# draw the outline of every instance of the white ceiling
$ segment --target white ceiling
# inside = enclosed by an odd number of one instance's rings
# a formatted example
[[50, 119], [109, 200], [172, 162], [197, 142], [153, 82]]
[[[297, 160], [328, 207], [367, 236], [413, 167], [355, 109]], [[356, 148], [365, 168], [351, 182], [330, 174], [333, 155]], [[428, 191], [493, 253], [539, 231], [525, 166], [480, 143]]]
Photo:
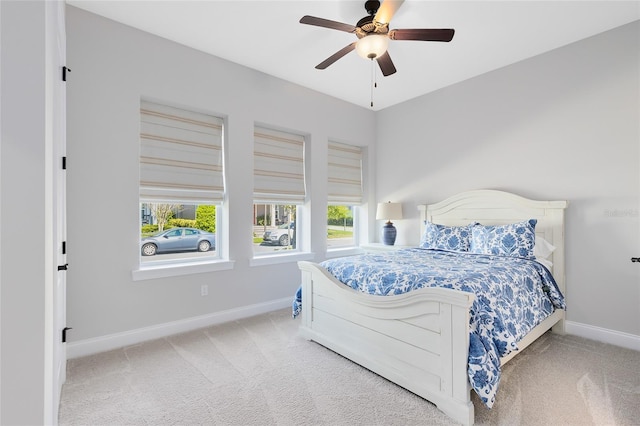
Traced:
[[[366, 14], [363, 0], [320, 1], [314, 0], [282, 1], [257, 0], [161, 1], [157, 0], [125, 1], [66, 0], [69, 4], [265, 73], [367, 108], [370, 104], [372, 71], [371, 63], [352, 52], [324, 70], [316, 70], [314, 66], [356, 39], [356, 35], [298, 23], [302, 15], [310, 15], [353, 25]], [[454, 28], [456, 32], [452, 42], [391, 41], [388, 51], [398, 71], [389, 77], [382, 77], [376, 63], [375, 69], [378, 86], [373, 95], [375, 110], [379, 110], [475, 76], [525, 59], [636, 20], [640, 19], [640, 1], [478, 1], [444, 1], [406, 0], [392, 19], [390, 28]]]

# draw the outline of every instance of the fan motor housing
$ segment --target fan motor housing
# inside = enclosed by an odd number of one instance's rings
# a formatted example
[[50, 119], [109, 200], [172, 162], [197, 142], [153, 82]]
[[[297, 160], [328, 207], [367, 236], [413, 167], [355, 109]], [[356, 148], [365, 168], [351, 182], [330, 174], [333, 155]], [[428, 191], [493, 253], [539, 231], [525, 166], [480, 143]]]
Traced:
[[367, 1], [366, 1], [364, 6], [367, 13], [372, 16], [376, 14], [380, 6], [380, 1], [376, 0], [369, 0]]
[[383, 35], [388, 33], [388, 25], [383, 25], [375, 23], [373, 16], [368, 16], [361, 19], [356, 25], [356, 30], [355, 32], [358, 38], [362, 38], [370, 34], [379, 34]]
[[366, 16], [358, 21], [356, 25], [357, 28], [359, 28], [366, 33], [369, 33], [374, 31], [375, 29], [375, 25], [373, 21], [373, 16]]
[[356, 34], [358, 38], [362, 38], [370, 34], [375, 33], [380, 34], [384, 34], [388, 33], [388, 25], [384, 25], [376, 24], [374, 20], [375, 15], [380, 7], [380, 1], [376, 0], [367, 0], [364, 5], [365, 9], [369, 15], [359, 20], [356, 25]]

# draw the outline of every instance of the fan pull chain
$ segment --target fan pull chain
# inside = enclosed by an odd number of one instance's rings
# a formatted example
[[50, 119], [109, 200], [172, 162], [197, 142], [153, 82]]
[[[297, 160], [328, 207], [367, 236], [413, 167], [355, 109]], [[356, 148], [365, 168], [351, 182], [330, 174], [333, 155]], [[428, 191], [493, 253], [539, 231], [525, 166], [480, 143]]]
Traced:
[[375, 71], [375, 65], [372, 57], [371, 62], [371, 96], [370, 94], [371, 99], [370, 103], [370, 107], [373, 108], [373, 100], [374, 88], [377, 88], [377, 81]]

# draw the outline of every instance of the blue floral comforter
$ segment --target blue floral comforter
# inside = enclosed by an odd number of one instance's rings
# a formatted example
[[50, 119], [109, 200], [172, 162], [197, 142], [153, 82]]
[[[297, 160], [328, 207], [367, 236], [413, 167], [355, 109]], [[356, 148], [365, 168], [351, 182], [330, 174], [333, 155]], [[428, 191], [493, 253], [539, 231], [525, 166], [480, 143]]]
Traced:
[[[425, 287], [444, 287], [473, 293], [477, 296], [470, 310], [470, 337], [468, 375], [472, 387], [487, 407], [492, 408], [500, 378], [500, 358], [517, 349], [517, 342], [557, 308], [565, 309], [564, 298], [549, 271], [537, 262], [521, 258], [413, 248], [390, 252], [374, 253], [328, 260], [320, 264], [340, 281], [356, 290], [375, 295], [394, 295]], [[293, 304], [293, 315], [297, 317], [301, 308], [301, 290], [299, 289]]]

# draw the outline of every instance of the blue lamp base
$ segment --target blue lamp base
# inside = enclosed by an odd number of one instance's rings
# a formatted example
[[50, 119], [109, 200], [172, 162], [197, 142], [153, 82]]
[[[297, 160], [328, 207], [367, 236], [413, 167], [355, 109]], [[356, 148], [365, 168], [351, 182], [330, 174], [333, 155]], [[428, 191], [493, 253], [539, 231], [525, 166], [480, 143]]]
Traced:
[[396, 238], [397, 234], [397, 231], [392, 222], [389, 221], [383, 226], [382, 231], [382, 238], [384, 245], [394, 245], [395, 243]]

